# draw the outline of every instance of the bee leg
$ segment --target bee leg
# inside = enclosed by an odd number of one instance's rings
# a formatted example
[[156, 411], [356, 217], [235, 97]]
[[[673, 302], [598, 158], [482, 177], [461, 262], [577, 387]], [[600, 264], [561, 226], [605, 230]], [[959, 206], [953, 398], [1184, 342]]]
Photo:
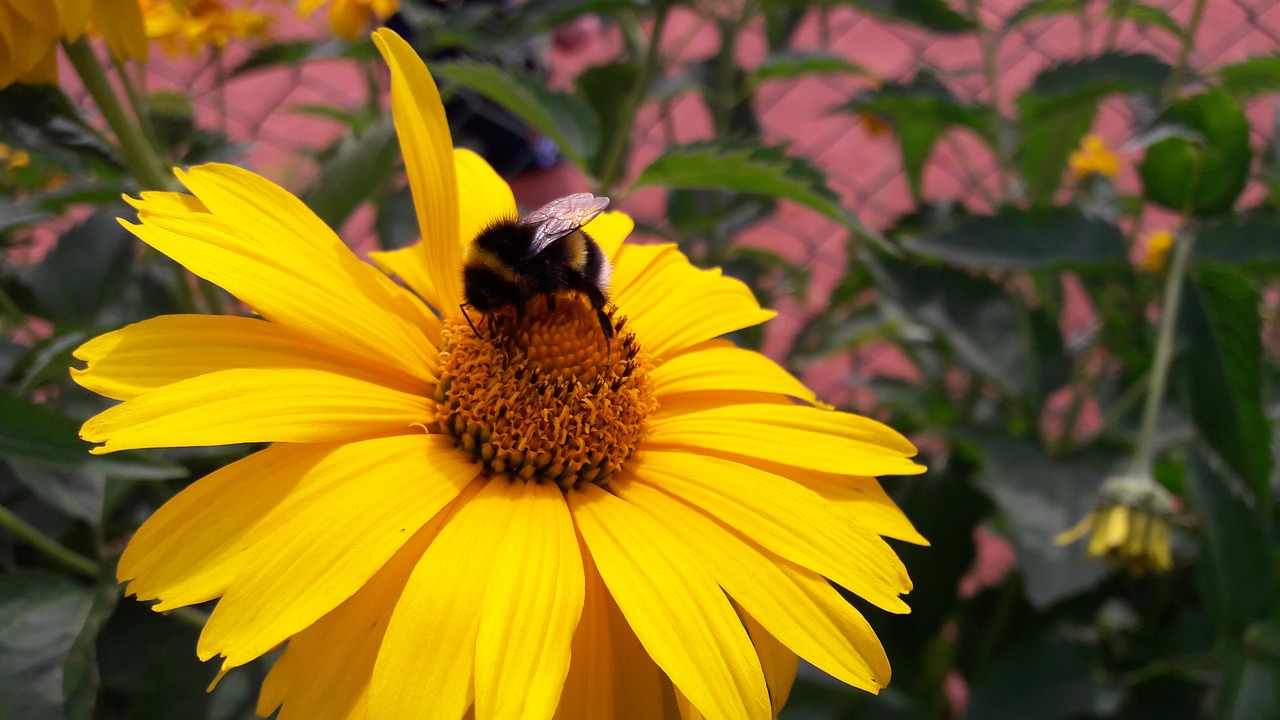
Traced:
[[480, 336], [475, 325], [472, 321], [467, 312], [465, 307], [470, 303], [462, 303], [459, 307], [463, 314], [475, 337], [479, 340]]

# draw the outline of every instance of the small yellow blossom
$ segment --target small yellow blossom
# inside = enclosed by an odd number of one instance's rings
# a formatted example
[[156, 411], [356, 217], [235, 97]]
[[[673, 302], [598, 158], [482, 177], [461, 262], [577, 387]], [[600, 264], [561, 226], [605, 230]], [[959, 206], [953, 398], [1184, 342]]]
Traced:
[[1110, 477], [1100, 490], [1098, 506], [1084, 517], [1076, 526], [1058, 535], [1054, 543], [1061, 545], [1072, 543], [1089, 534], [1090, 540], [1085, 553], [1090, 557], [1101, 557], [1114, 567], [1123, 568], [1135, 575], [1151, 572], [1164, 573], [1171, 568], [1171, 517], [1173, 513], [1173, 499], [1168, 491], [1148, 477], [1139, 475]]
[[268, 13], [241, 8], [230, 9], [220, 0], [196, 0], [183, 10], [164, 0], [143, 0], [143, 5], [147, 38], [159, 41], [170, 55], [197, 55], [209, 47], [225, 48], [232, 39], [266, 39], [272, 19]]
[[1169, 252], [1174, 243], [1174, 235], [1168, 230], [1159, 230], [1148, 236], [1138, 263], [1138, 267], [1146, 272], [1157, 273], [1164, 268]]
[[20, 168], [27, 168], [30, 164], [31, 157], [25, 150], [14, 150], [7, 145], [0, 143], [0, 162], [4, 162], [6, 169], [10, 170]]
[[368, 29], [375, 16], [380, 23], [398, 11], [399, 0], [300, 0], [299, 11], [303, 17], [307, 17], [322, 5], [329, 3], [328, 22], [333, 32], [340, 37], [349, 41], [354, 40]]
[[1090, 133], [1084, 137], [1079, 148], [1071, 153], [1068, 159], [1068, 163], [1075, 181], [1082, 180], [1092, 174], [1100, 175], [1113, 179], [1119, 174], [1119, 160], [1110, 150], [1100, 135]]

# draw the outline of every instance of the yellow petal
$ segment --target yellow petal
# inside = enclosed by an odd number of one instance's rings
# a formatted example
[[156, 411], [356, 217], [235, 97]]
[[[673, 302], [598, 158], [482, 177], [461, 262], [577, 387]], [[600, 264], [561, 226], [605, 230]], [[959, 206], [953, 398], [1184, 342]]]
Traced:
[[510, 187], [482, 157], [469, 150], [461, 148], [453, 150], [458, 191], [458, 217], [460, 246], [465, 248], [478, 233], [500, 219], [515, 219], [517, 215], [516, 203]]
[[[750, 545], [746, 540], [684, 503], [639, 482], [614, 483], [616, 494], [659, 520], [688, 547], [696, 548], [700, 560], [723, 589], [748, 613], [761, 620], [768, 632], [820, 669], [846, 683], [874, 693], [887, 684], [891, 673], [886, 654], [869, 623], [824, 579], [792, 563]], [[746, 525], [738, 530], [748, 537], [755, 538], [754, 528]]]
[[128, 400], [153, 389], [222, 370], [237, 368], [308, 368], [347, 376], [410, 393], [426, 394], [427, 383], [400, 370], [373, 363], [318, 343], [283, 326], [258, 319], [228, 316], [181, 315], [159, 317], [134, 324], [91, 340], [74, 351], [75, 357], [88, 363], [86, 370], [72, 369], [71, 374], [81, 386], [113, 399]]
[[[614, 720], [680, 720], [673, 684], [663, 673], [639, 640], [613, 598], [606, 592], [607, 617], [609, 625], [609, 633], [613, 643], [613, 659], [614, 675], [612, 680], [615, 697], [614, 711], [612, 715], [594, 717], [608, 717]], [[584, 549], [584, 558], [590, 554]]]
[[265, 718], [282, 705], [278, 720], [341, 720], [366, 717], [369, 687], [376, 657], [396, 602], [413, 568], [438, 531], [441, 523], [434, 519], [415, 534], [357, 593], [320, 619], [291, 638], [263, 683], [257, 710]]
[[294, 487], [301, 483], [321, 460], [335, 449], [333, 445], [295, 445], [277, 444], [228, 465], [196, 481], [161, 506], [138, 530], [121, 556], [117, 570], [118, 580], [129, 582], [126, 592], [143, 600], [162, 599], [156, 609], [163, 610], [203, 602], [221, 595], [243, 565], [244, 538]]
[[88, 0], [59, 0], [58, 5], [63, 31], [69, 41], [74, 42], [82, 34], [89, 19], [92, 9], [92, 3]]
[[420, 395], [406, 393], [339, 374], [312, 369], [272, 369], [246, 368], [219, 371], [151, 390], [88, 419], [80, 431], [83, 440], [105, 444], [92, 450], [96, 454], [136, 448], [209, 446], [251, 442], [321, 442], [381, 434], [412, 433], [431, 413], [428, 400]]
[[630, 216], [620, 212], [608, 211], [598, 216], [582, 228], [601, 248], [607, 258], [612, 261], [621, 248], [624, 241], [634, 229], [635, 223]]
[[625, 244], [616, 256], [612, 285], [613, 300], [636, 333], [641, 345], [655, 357], [664, 358], [696, 344], [747, 327], [754, 326], [774, 317], [776, 313], [761, 308], [746, 285], [735, 279], [723, 277], [719, 270], [698, 270], [672, 245], [645, 246]]
[[717, 718], [770, 718], [768, 694], [759, 662], [742, 625], [723, 594], [689, 548], [677, 540], [651, 516], [594, 485], [586, 484], [568, 494], [571, 513], [614, 599], [646, 651], [699, 710]]
[[561, 490], [553, 483], [495, 481], [514, 510], [513, 520], [493, 561], [493, 574], [486, 591], [476, 645], [475, 707], [478, 717], [540, 720], [553, 718], [568, 673], [573, 636], [584, 606], [584, 573], [575, 530]]
[[451, 437], [412, 435], [352, 443], [336, 449], [305, 483], [283, 500], [264, 521], [249, 551], [256, 560], [237, 576], [209, 619], [197, 648], [202, 659], [222, 654], [229, 666], [237, 666], [258, 657], [351, 597], [356, 591], [424, 525], [457, 496], [477, 474], [469, 458], [454, 447]]
[[94, 25], [102, 34], [115, 58], [122, 61], [131, 59], [147, 61], [147, 40], [142, 12], [137, 0], [96, 0], [92, 3], [91, 18]]
[[395, 611], [376, 664], [370, 698], [370, 718], [457, 720], [473, 703], [477, 635], [483, 613], [485, 592], [507, 527], [515, 520], [516, 504], [506, 496], [504, 480], [480, 480], [483, 486], [477, 495], [461, 507], [424, 554], [410, 578]]
[[384, 28], [374, 33], [373, 39], [388, 65], [391, 75], [393, 116], [403, 155], [423, 241], [414, 247], [426, 272], [417, 277], [417, 285], [408, 277], [402, 276], [425, 300], [442, 313], [454, 314], [461, 303], [461, 255], [458, 208], [459, 202], [451, 135], [440, 96], [434, 81], [418, 54], [394, 32]]
[[667, 360], [653, 371], [654, 392], [660, 403], [666, 398], [680, 393], [719, 390], [750, 391], [788, 395], [808, 401], [816, 401], [816, 396], [797, 379], [775, 363], [759, 353], [719, 343], [705, 349], [686, 352]]
[[205, 279], [223, 287], [265, 317], [331, 346], [363, 355], [393, 367], [404, 367], [417, 375], [434, 368], [438, 354], [419, 326], [394, 311], [395, 302], [382, 303], [365, 280], [336, 270], [330, 254], [313, 251], [282, 253], [281, 248], [250, 235], [252, 229], [233, 224], [213, 214], [196, 212], [171, 213], [149, 207], [145, 201], [133, 201], [140, 210], [141, 225], [124, 224], [136, 236]]
[[609, 609], [610, 599], [589, 553], [579, 546], [584, 569], [584, 601], [582, 614], [572, 642], [571, 661], [560, 702], [555, 715], [556, 720], [591, 720], [614, 717], [614, 644], [610, 630]]
[[882, 538], [847, 518], [829, 511], [820, 497], [796, 483], [750, 466], [719, 458], [684, 453], [649, 450], [632, 459], [634, 482], [646, 484], [684, 501], [751, 538], [752, 542], [838, 583], [881, 608], [893, 612], [910, 612], [899, 596], [912, 588], [905, 566]]
[[708, 408], [673, 416], [653, 418], [650, 423], [649, 444], [666, 447], [673, 446], [716, 453], [728, 453], [817, 471], [866, 475], [914, 475], [926, 469], [906, 458], [916, 453], [914, 446], [901, 435], [882, 423], [856, 415], [805, 406], [768, 404], [758, 405], [742, 404]]
[[928, 546], [929, 542], [916, 529], [906, 515], [887, 494], [876, 478], [792, 469], [781, 466], [764, 468], [775, 474], [790, 478], [815, 492], [828, 502], [831, 509], [854, 520], [877, 534], [915, 544]]
[[740, 614], [760, 658], [770, 692], [772, 709], [775, 717], [780, 713], [787, 701], [798, 671], [798, 656], [771, 634], [757, 621], [750, 615], [738, 609]]

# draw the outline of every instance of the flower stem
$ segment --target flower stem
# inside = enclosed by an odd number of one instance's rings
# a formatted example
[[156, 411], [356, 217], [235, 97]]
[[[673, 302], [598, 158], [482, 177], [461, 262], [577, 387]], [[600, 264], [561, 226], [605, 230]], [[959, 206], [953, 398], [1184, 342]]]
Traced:
[[1192, 10], [1192, 14], [1182, 39], [1182, 43], [1177, 60], [1172, 72], [1166, 94], [1167, 98], [1171, 99], [1176, 96], [1181, 85], [1188, 65], [1195, 38], [1206, 7], [1206, 0], [1196, 0]]
[[650, 84], [661, 62], [661, 42], [669, 7], [668, 0], [658, 0], [656, 7], [651, 36], [645, 58], [626, 102], [625, 111], [619, 114], [621, 125], [611, 130], [602, 151], [603, 162], [598, 180], [602, 194], [609, 194], [625, 169], [625, 159], [635, 118], [648, 92]]
[[1165, 281], [1157, 341], [1141, 422], [1133, 466], [1135, 474], [1150, 476], [1153, 462], [1155, 432], [1174, 348], [1174, 334], [1185, 276], [1194, 240], [1193, 233], [1184, 231], [1176, 240], [1173, 259]]
[[0, 525], [35, 548], [44, 555], [67, 568], [89, 578], [97, 579], [99, 575], [98, 563], [64, 547], [19, 517], [7, 508], [0, 504]]
[[130, 173], [141, 186], [148, 189], [169, 189], [173, 187], [173, 180], [167, 176], [156, 154], [139, 125], [129, 117], [111, 85], [104, 69], [85, 38], [81, 38], [73, 43], [63, 43], [66, 54], [107, 123], [119, 141], [121, 153]]

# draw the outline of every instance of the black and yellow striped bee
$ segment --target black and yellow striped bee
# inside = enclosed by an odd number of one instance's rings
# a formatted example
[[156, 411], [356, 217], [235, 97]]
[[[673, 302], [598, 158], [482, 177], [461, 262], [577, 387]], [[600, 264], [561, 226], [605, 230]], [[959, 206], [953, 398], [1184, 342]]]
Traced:
[[514, 307], [518, 317], [523, 315], [526, 303], [541, 295], [552, 309], [558, 294], [575, 291], [583, 295], [597, 313], [606, 341], [615, 333], [605, 309], [611, 267], [602, 249], [582, 228], [608, 206], [609, 199], [586, 193], [579, 193], [557, 199], [523, 217], [499, 220], [477, 234], [465, 251], [463, 272], [465, 305], [487, 315], [506, 307]]

